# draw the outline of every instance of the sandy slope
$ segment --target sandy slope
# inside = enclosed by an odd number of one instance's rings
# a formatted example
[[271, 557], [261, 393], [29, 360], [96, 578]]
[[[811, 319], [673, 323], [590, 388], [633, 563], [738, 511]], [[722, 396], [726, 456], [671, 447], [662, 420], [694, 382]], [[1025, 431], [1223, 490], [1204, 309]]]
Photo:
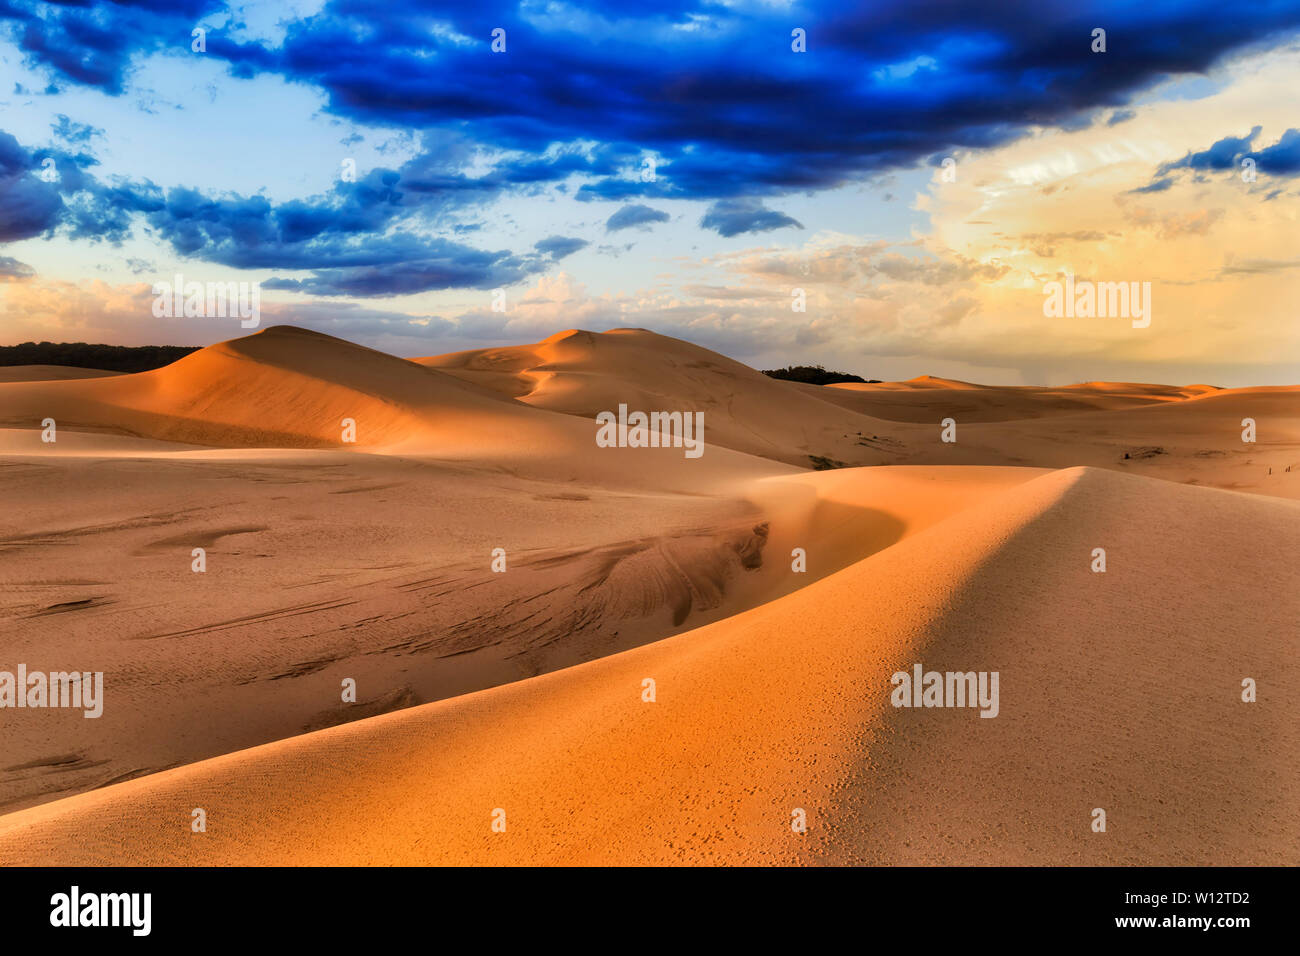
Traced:
[[[1295, 818], [1300, 805], [1294, 649], [1300, 601], [1286, 556], [1300, 548], [1300, 507], [1288, 502], [1072, 468], [993, 495], [787, 597], [683, 635], [549, 675], [236, 753], [0, 818], [0, 859], [10, 863], [569, 863], [636, 862], [1291, 863], [1300, 858]], [[966, 709], [906, 710], [889, 707], [889, 674], [919, 661], [935, 669], [998, 670], [1002, 713], [989, 721]], [[1259, 678], [1260, 702], [1240, 703], [1240, 681]], [[1108, 548], [1107, 574], [1089, 572], [1090, 550]], [[807, 811], [809, 832], [795, 835], [788, 826], [795, 807]], [[207, 810], [208, 833], [190, 833], [191, 808]], [[1108, 833], [1090, 832], [1094, 807], [1108, 810]], [[494, 808], [507, 811], [506, 833], [489, 829]], [[640, 700], [646, 677], [657, 681], [657, 702]]]
[[[715, 484], [697, 462], [641, 460], [640, 481], [659, 480], [659, 492], [522, 478], [493, 469], [395, 456], [263, 450], [163, 454], [143, 441], [91, 435], [97, 451], [0, 459], [0, 471], [13, 509], [0, 516], [0, 641], [4, 660], [33, 668], [103, 670], [116, 702], [99, 720], [29, 710], [6, 712], [6, 760], [0, 764], [0, 808], [10, 809], [295, 734], [322, 725], [473, 691], [579, 663], [714, 621], [788, 593], [993, 492], [1038, 474], [1034, 469], [896, 469], [808, 474], [752, 458], [748, 482]], [[359, 706], [340, 704], [340, 681], [347, 676], [358, 681]], [[490, 571], [491, 550], [506, 549], [508, 573]], [[206, 548], [207, 572], [191, 572], [193, 547]], [[807, 552], [807, 572], [791, 574], [791, 551]], [[101, 448], [129, 441], [132, 453]]]

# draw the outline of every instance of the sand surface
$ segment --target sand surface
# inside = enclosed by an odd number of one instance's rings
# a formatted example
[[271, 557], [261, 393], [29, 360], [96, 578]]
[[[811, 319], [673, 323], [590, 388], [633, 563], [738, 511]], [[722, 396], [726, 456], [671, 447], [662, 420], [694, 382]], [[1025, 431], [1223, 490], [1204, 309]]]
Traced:
[[[0, 818], [0, 857], [12, 862], [108, 863], [129, 856], [144, 863], [1029, 863], [1038, 864], [1294, 862], [1299, 848], [1294, 821], [1300, 790], [1294, 771], [1300, 735], [1283, 699], [1251, 706], [1237, 700], [1242, 675], [1267, 674], [1265, 694], [1285, 695], [1296, 679], [1294, 628], [1300, 601], [1282, 588], [1291, 571], [1247, 542], [1219, 549], [1217, 562], [1175, 563], [1200, 551], [1200, 534], [1278, 533], [1281, 545], [1300, 546], [1300, 506], [1219, 492], [1166, 488], [1154, 481], [1073, 468], [1014, 487], [776, 602], [651, 645], [538, 678], [279, 742]], [[889, 706], [889, 674], [918, 660], [939, 669], [999, 669], [1002, 713], [989, 721], [968, 709], [913, 711]], [[1106, 577], [1088, 571], [1089, 545], [1108, 543], [1113, 563]], [[1170, 525], [1193, 509], [1199, 528], [1170, 534]], [[1094, 807], [1108, 809], [1108, 833], [1090, 832]], [[208, 813], [208, 833], [189, 832], [190, 810]], [[808, 832], [795, 834], [788, 825], [796, 807], [807, 813]], [[1246, 597], [1253, 588], [1270, 588], [1279, 600], [1265, 605]], [[641, 700], [643, 679], [656, 680], [656, 702]], [[506, 832], [490, 829], [497, 808], [506, 811]]]
[[[640, 330], [560, 333], [538, 344], [407, 361], [304, 330], [275, 327], [138, 375], [0, 380], [0, 668], [104, 670], [107, 689], [103, 718], [56, 710], [2, 710], [0, 863], [1300, 863], [1295, 687], [1300, 615], [1300, 390], [1096, 383], [1053, 389], [1003, 389], [939, 379], [826, 389], [778, 381], [702, 348]], [[1001, 714], [891, 707], [889, 675], [918, 661], [928, 669], [1000, 672]], [[646, 410], [704, 410], [706, 453], [695, 460], [672, 448], [596, 448], [594, 415], [622, 403]], [[956, 444], [939, 442], [941, 418], [958, 420]], [[1259, 681], [1258, 703], [1239, 700], [1244, 677]], [[190, 833], [192, 808], [207, 810], [208, 832]], [[1090, 832], [1093, 808], [1108, 810], [1108, 832]], [[1243, 417], [1257, 420], [1258, 442], [1241, 442]], [[59, 422], [55, 444], [40, 441], [43, 418]], [[1089, 570], [1095, 547], [1107, 549], [1107, 573]], [[357, 681], [357, 703], [340, 701], [343, 679]], [[207, 571], [191, 571], [193, 548], [205, 548]], [[807, 813], [807, 833], [790, 830], [795, 808]], [[506, 833], [491, 831], [494, 809], [506, 811]], [[504, 549], [508, 571], [492, 571], [493, 549]], [[342, 441], [342, 419], [356, 422], [357, 441]], [[656, 681], [656, 702], [641, 701], [644, 679]]]

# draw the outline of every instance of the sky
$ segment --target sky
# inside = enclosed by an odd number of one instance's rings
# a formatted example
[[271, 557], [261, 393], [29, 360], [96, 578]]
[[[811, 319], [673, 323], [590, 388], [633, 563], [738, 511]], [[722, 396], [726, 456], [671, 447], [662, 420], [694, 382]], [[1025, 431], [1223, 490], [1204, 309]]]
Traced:
[[[201, 0], [42, 3], [0, 0], [0, 345], [39, 340], [201, 346], [246, 334], [236, 316], [155, 316], [155, 282], [257, 283], [263, 326], [292, 323], [408, 357], [536, 341], [565, 329], [645, 328], [691, 341], [761, 368], [808, 363], [888, 381], [929, 374], [993, 384], [1058, 384], [1102, 380], [1233, 386], [1300, 383], [1300, 248], [1297, 215], [1300, 192], [1300, 1], [1118, 3], [675, 0], [376, 3], [348, 1], [233, 4]], [[1124, 316], [1045, 315], [1046, 288], [1068, 275], [1074, 283], [1150, 283], [1151, 321], [1143, 327]]]

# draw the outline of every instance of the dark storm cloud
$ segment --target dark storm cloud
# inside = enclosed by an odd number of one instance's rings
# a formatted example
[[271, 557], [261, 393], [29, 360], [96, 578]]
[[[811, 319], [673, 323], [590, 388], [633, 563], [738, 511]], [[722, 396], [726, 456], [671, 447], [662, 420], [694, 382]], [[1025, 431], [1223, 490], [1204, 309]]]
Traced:
[[[25, 149], [0, 138], [0, 242], [63, 231], [74, 238], [120, 241], [141, 221], [179, 254], [237, 267], [309, 271], [312, 277], [277, 281], [309, 285], [325, 294], [386, 295], [421, 289], [494, 286], [539, 271], [566, 253], [562, 245], [520, 254], [483, 251], [426, 237], [455, 229], [457, 215], [501, 198], [567, 188], [580, 200], [692, 199], [710, 202], [701, 224], [727, 237], [800, 224], [764, 200], [825, 189], [958, 150], [997, 147], [1042, 126], [1076, 128], [1106, 114], [1114, 125], [1137, 92], [1170, 75], [1203, 73], [1229, 51], [1280, 41], [1300, 28], [1300, 4], [1245, 3], [1228, 15], [1212, 0], [1080, 5], [1018, 0], [986, 4], [891, 0], [850, 6], [834, 0], [791, 6], [687, 0], [565, 3], [332, 0], [311, 16], [283, 21], [283, 42], [235, 39], [238, 17], [213, 0], [51, 3], [0, 0], [0, 27], [33, 66], [47, 71], [52, 87], [85, 86], [120, 95], [139, 59], [162, 51], [190, 57], [190, 31], [198, 21], [226, 25], [208, 30], [206, 58], [226, 63], [236, 77], [275, 75], [322, 91], [328, 112], [362, 126], [401, 126], [423, 134], [421, 154], [398, 168], [379, 168], [317, 196], [287, 202], [96, 179], [88, 155]], [[1264, 172], [1292, 176], [1300, 167], [1300, 143], [1290, 130], [1279, 143], [1253, 154]], [[1214, 169], [1250, 146], [1251, 134], [1168, 165], [1149, 189], [1174, 170]], [[83, 148], [94, 132], [70, 121], [57, 129], [66, 147]], [[36, 175], [45, 156], [55, 160], [60, 182], [47, 184]], [[1100, 25], [1108, 31], [1108, 53], [1091, 53], [1091, 31]], [[807, 31], [807, 53], [791, 52], [794, 27]], [[490, 51], [495, 28], [506, 30], [506, 52]], [[23, 161], [6, 167], [5, 149]]]
[[[235, 42], [218, 29], [208, 33], [208, 56], [225, 59], [240, 77], [270, 72], [323, 89], [333, 112], [363, 124], [397, 124], [418, 129], [471, 127], [479, 143], [533, 154], [537, 159], [503, 171], [503, 182], [551, 181], [567, 166], [607, 180], [592, 185], [599, 197], [670, 195], [713, 199], [833, 186], [866, 172], [912, 163], [936, 151], [998, 145], [1036, 125], [1069, 126], [1093, 109], [1125, 106], [1131, 93], [1167, 75], [1202, 72], [1228, 51], [1293, 31], [1300, 25], [1300, 5], [1249, 3], [1225, 17], [1219, 2], [1048, 4], [1028, 0], [960, 5], [940, 0], [901, 0], [849, 6], [834, 0], [779, 9], [767, 5], [694, 2], [484, 3], [334, 0], [312, 16], [288, 22], [282, 46]], [[189, 24], [220, 6], [201, 0], [56, 5], [4, 0], [0, 15], [23, 50], [61, 79], [118, 93], [135, 56], [169, 46], [187, 51]], [[572, 155], [557, 160], [541, 156], [551, 145], [587, 140], [656, 152], [664, 160], [654, 181], [630, 179], [617, 169], [598, 170]], [[1100, 24], [1108, 30], [1108, 53], [1091, 53], [1091, 30]], [[791, 52], [791, 28], [807, 30], [807, 53]], [[506, 52], [490, 52], [491, 32], [506, 29]]]

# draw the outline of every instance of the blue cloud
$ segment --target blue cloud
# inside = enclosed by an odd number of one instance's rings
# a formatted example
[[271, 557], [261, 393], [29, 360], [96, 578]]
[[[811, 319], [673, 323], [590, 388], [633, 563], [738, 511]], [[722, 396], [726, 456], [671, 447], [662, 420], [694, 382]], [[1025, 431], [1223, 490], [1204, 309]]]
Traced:
[[56, 186], [39, 178], [34, 171], [38, 166], [33, 156], [10, 134], [0, 131], [0, 242], [9, 242], [47, 234], [57, 226], [65, 212], [64, 202]]
[[589, 245], [587, 240], [571, 237], [552, 236], [534, 243], [534, 248], [543, 255], [548, 256], [555, 261], [562, 259]]
[[[1226, 19], [1217, 0], [1091, 7], [1012, 0], [996, 4], [940, 4], [942, 16], [930, 16], [912, 0], [853, 5], [814, 0], [790, 9], [700, 0], [535, 5], [495, 0], [469, 5], [459, 2], [331, 0], [311, 16], [287, 20], [282, 44], [237, 41], [223, 29], [210, 29], [206, 56], [226, 61], [237, 77], [271, 72], [324, 91], [329, 111], [362, 124], [445, 130], [471, 128], [481, 145], [534, 155], [501, 170], [503, 183], [555, 180], [565, 169], [596, 176], [584, 198], [672, 197], [718, 199], [830, 187], [939, 152], [999, 145], [1037, 126], [1078, 124], [1082, 114], [1127, 103], [1131, 93], [1169, 76], [1201, 74], [1228, 52], [1300, 29], [1300, 4], [1248, 4]], [[4, 0], [0, 16], [30, 60], [46, 65], [57, 79], [119, 93], [135, 58], [167, 48], [188, 56], [189, 26], [222, 5], [208, 0], [143, 0], [137, 3], [40, 4], [32, 0]], [[604, 163], [544, 155], [553, 145], [594, 141], [610, 144]], [[1124, 47], [1104, 55], [1090, 53], [1091, 27], [1102, 20]], [[622, 162], [650, 150], [662, 160], [656, 180], [645, 182]], [[795, 22], [808, 30], [808, 52], [791, 52], [790, 29]], [[491, 30], [506, 29], [507, 51], [491, 52]]]
[[121, 242], [131, 234], [137, 216], [178, 254], [241, 269], [267, 268], [312, 271], [310, 279], [273, 279], [268, 288], [303, 289], [323, 295], [380, 296], [447, 288], [492, 288], [518, 282], [588, 244], [582, 239], [554, 236], [536, 243], [536, 253], [518, 257], [507, 251], [483, 251], [423, 234], [426, 220], [455, 205], [467, 194], [497, 195], [503, 188], [501, 174], [481, 183], [454, 176], [444, 178], [441, 189], [429, 186], [436, 162], [427, 152], [400, 170], [375, 169], [355, 182], [339, 182], [330, 194], [276, 205], [264, 196], [211, 196], [184, 186], [165, 191], [150, 183], [102, 182], [86, 170], [97, 164], [93, 157], [47, 148], [27, 150], [11, 135], [0, 130], [0, 243], [58, 233], [74, 238]]
[[1255, 126], [1247, 137], [1225, 137], [1217, 141], [1207, 149], [1199, 152], [1190, 152], [1181, 159], [1163, 164], [1158, 168], [1156, 175], [1163, 176], [1172, 171], [1182, 169], [1205, 171], [1220, 171], [1237, 167], [1239, 159], [1249, 152], [1253, 139], [1259, 135], [1263, 127]]
[[1294, 176], [1300, 173], [1300, 130], [1292, 128], [1284, 132], [1278, 143], [1252, 154], [1256, 161], [1259, 170], [1269, 175]]
[[71, 2], [64, 4], [41, 3], [36, 0], [0, 0], [0, 27], [7, 25], [9, 34], [31, 62], [45, 65], [60, 79], [119, 95], [123, 90], [126, 75], [134, 58], [169, 46], [189, 52], [191, 30], [200, 17], [225, 9], [221, 0], [134, 0], [130, 3]]
[[1133, 193], [1155, 193], [1167, 191], [1172, 186], [1174, 181], [1172, 177], [1167, 176], [1153, 181], [1149, 184], [1129, 191]]
[[606, 222], [606, 231], [611, 232], [633, 227], [645, 227], [653, 223], [669, 221], [670, 217], [667, 213], [642, 204], [630, 204], [622, 207], [611, 215]]
[[[896, 0], [854, 5], [812, 0], [790, 8], [709, 0], [593, 0], [587, 3], [457, 2], [330, 0], [310, 16], [282, 19], [283, 40], [251, 40], [220, 0], [78, 0], [61, 4], [0, 0], [0, 30], [57, 89], [82, 86], [121, 96], [138, 61], [158, 53], [189, 59], [191, 27], [208, 24], [206, 61], [224, 63], [235, 77], [272, 75], [321, 91], [327, 112], [358, 126], [411, 128], [423, 137], [418, 156], [292, 202], [97, 178], [88, 150], [94, 128], [60, 119], [55, 131], [65, 149], [27, 149], [0, 133], [0, 242], [53, 234], [119, 243], [141, 222], [180, 254], [235, 267], [303, 271], [311, 277], [276, 280], [329, 294], [384, 295], [420, 289], [494, 287], [531, 275], [578, 249], [581, 239], [553, 236], [523, 254], [478, 250], [434, 237], [473, 229], [457, 220], [493, 201], [554, 188], [582, 200], [625, 204], [605, 221], [608, 232], [667, 218], [642, 202], [663, 199], [711, 202], [700, 224], [726, 237], [803, 225], [765, 204], [774, 197], [831, 188], [938, 156], [1002, 145], [1039, 127], [1078, 128], [1109, 112], [1109, 126], [1125, 121], [1133, 94], [1171, 76], [1198, 76], [1231, 51], [1285, 41], [1300, 29], [1300, 4], [1247, 4], [1226, 19], [1217, 0], [1091, 7], [1012, 0], [992, 5]], [[1163, 167], [1146, 191], [1159, 191], [1174, 170], [1207, 170], [1252, 154], [1263, 171], [1292, 176], [1300, 165], [1300, 145], [1290, 131], [1276, 145], [1249, 154], [1250, 139], [1231, 138]], [[1091, 28], [1103, 20], [1112, 38], [1112, 53], [1090, 53]], [[791, 26], [807, 29], [807, 53], [791, 51]], [[491, 32], [506, 29], [507, 51], [491, 52]], [[38, 176], [44, 158], [55, 162], [57, 183]]]
[[700, 223], [702, 227], [713, 230], [727, 238], [740, 234], [762, 232], [790, 226], [802, 229], [802, 224], [787, 215], [767, 208], [760, 201], [749, 199], [729, 199], [716, 202], [707, 210]]
[[11, 257], [0, 256], [0, 278], [26, 278], [34, 275], [35, 271], [32, 267]]
[[72, 121], [67, 115], [57, 113], [56, 118], [57, 122], [52, 125], [55, 137], [71, 146], [87, 146], [95, 135], [103, 136], [104, 131], [91, 125]]
[[302, 264], [325, 259], [338, 263], [338, 267], [316, 268], [312, 276], [301, 280], [274, 278], [263, 283], [264, 288], [299, 291], [321, 296], [345, 296], [366, 297], [389, 296], [455, 288], [490, 289], [510, 285], [546, 268], [550, 260], [541, 256], [518, 257], [506, 251], [488, 252], [444, 240], [418, 240], [412, 237], [376, 246], [370, 242], [310, 249]]
[[1300, 176], [1300, 129], [1292, 128], [1286, 129], [1276, 144], [1255, 150], [1252, 145], [1262, 131], [1262, 127], [1256, 124], [1245, 137], [1227, 136], [1217, 141], [1205, 150], [1187, 153], [1183, 158], [1162, 164], [1156, 171], [1157, 180], [1136, 192], [1155, 192], [1168, 188], [1171, 182], [1167, 174], [1179, 170], [1189, 170], [1197, 173], [1241, 170], [1244, 159], [1252, 159], [1259, 174], [1287, 177]]

